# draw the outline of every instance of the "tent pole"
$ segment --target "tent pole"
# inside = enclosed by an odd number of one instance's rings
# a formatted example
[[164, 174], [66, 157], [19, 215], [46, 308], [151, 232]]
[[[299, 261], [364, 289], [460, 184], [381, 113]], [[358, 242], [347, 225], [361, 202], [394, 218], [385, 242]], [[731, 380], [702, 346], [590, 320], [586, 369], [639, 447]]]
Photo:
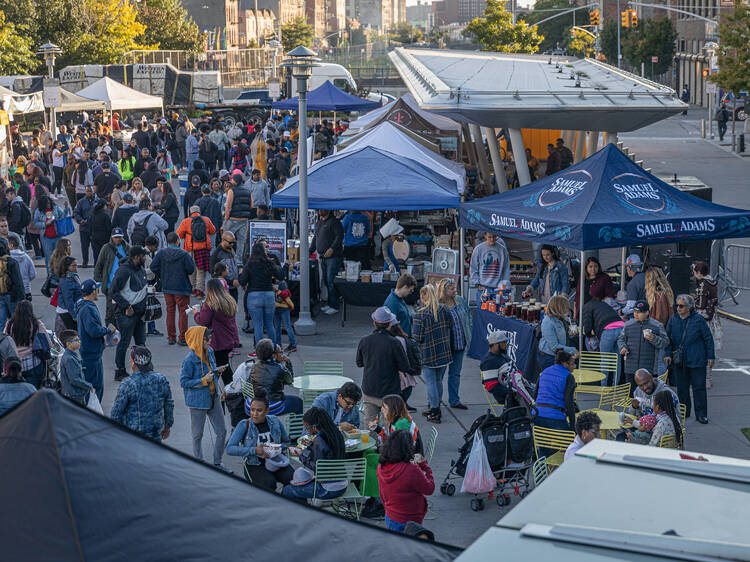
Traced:
[[[464, 269], [465, 255], [465, 230], [463, 227], [459, 227], [459, 294], [466, 299], [467, 303], [469, 303], [465, 289]], [[461, 197], [461, 202], [464, 202], [464, 194]], [[460, 214], [459, 216], [459, 223], [460, 221]]]
[[620, 274], [621, 272], [620, 287], [621, 290], [625, 290], [626, 282], [626, 273], [625, 269], [626, 253], [626, 247], [621, 247], [621, 267]]
[[504, 164], [501, 158], [499, 150], [499, 146], [494, 128], [485, 127], [484, 130], [487, 140], [498, 192], [503, 192], [508, 191], [507, 181]]
[[583, 330], [583, 310], [584, 296], [585, 276], [584, 255], [584, 251], [580, 250], [580, 258], [579, 289], [578, 287], [579, 295], [579, 319], [579, 352], [584, 351], [583, 342], [584, 337]]
[[516, 168], [516, 172], [518, 176], [520, 187], [532, 182], [531, 179], [528, 166], [522, 134], [520, 129], [508, 128], [507, 130], [511, 141]]
[[586, 134], [585, 131], [576, 131], [574, 136], [575, 140], [574, 163], [580, 162], [583, 158], [584, 150], [584, 146], [586, 138]]
[[480, 127], [475, 124], [470, 124], [469, 127], [476, 151], [479, 165], [479, 168], [486, 187], [491, 187], [491, 180], [489, 170], [489, 165], [482, 138]]

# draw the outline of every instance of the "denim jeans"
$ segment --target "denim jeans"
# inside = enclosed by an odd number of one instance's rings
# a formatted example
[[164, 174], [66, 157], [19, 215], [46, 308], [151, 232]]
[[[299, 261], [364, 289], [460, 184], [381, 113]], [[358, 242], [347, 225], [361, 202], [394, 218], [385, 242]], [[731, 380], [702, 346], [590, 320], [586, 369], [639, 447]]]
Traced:
[[101, 354], [89, 355], [85, 354], [81, 354], [81, 360], [84, 379], [92, 385], [100, 402], [103, 395], [103, 366]]
[[448, 368], [448, 391], [449, 405], [454, 406], [460, 404], [459, 390], [461, 373], [464, 355], [464, 350], [452, 353], [452, 361]]
[[434, 368], [422, 366], [422, 373], [426, 383], [429, 406], [434, 409], [439, 408], [443, 392], [443, 383], [442, 383], [447, 367], [445, 366]]
[[285, 485], [281, 493], [285, 497], [302, 499], [313, 498], [316, 485], [317, 487], [317, 492], [315, 495], [316, 499], [321, 499], [321, 500], [337, 498], [345, 493], [346, 489], [334, 492], [331, 492], [324, 489], [322, 485], [314, 481], [312, 481], [305, 484], [298, 485], [290, 484]]
[[254, 331], [254, 341], [256, 345], [264, 336], [264, 329], [268, 332], [268, 336], [272, 341], [276, 341], [276, 334], [274, 328], [275, 300], [275, 296], [273, 291], [253, 291], [247, 293], [246, 299], [249, 312], [252, 319]]
[[303, 400], [298, 396], [286, 394], [283, 401], [271, 402], [269, 406], [269, 414], [277, 416], [290, 413], [303, 414]]
[[691, 411], [691, 401], [690, 390], [692, 387], [692, 396], [695, 407], [695, 413], [696, 417], [707, 417], [706, 369], [706, 366], [700, 367], [682, 367], [674, 367], [674, 372], [677, 388], [677, 393], [680, 403], [685, 404], [686, 408], [686, 417], [690, 417]]
[[6, 324], [9, 319], [14, 313], [16, 306], [17, 302], [12, 302], [10, 294], [2, 294], [0, 297], [0, 327], [4, 328]]
[[121, 334], [120, 342], [117, 345], [115, 357], [116, 368], [121, 369], [125, 369], [125, 357], [127, 350], [130, 346], [131, 339], [134, 339], [136, 345], [145, 345], [146, 341], [146, 326], [141, 315], [135, 314], [131, 316], [118, 312], [116, 318], [116, 324]]
[[43, 361], [38, 365], [27, 371], [23, 371], [22, 375], [26, 381], [34, 386], [38, 389], [41, 388], [43, 382], [46, 369], [46, 365]]
[[276, 306], [274, 314], [274, 330], [276, 334], [274, 343], [277, 345], [282, 345], [282, 325], [287, 332], [290, 346], [296, 346], [296, 339], [291, 320], [290, 309], [277, 307]]
[[338, 310], [339, 306], [339, 302], [338, 295], [335, 288], [334, 281], [342, 265], [342, 257], [333, 257], [329, 258], [322, 258], [321, 263], [324, 282], [328, 291], [328, 307]]
[[[621, 333], [623, 328], [612, 328], [614, 329], [603, 330], [600, 341], [600, 352], [605, 353], [618, 353], [617, 344], [617, 339]], [[606, 387], [609, 379], [612, 384], [616, 384], [615, 377], [615, 373], [612, 373], [603, 379], [601, 385]], [[606, 368], [602, 367], [602, 372], [607, 372]]]
[[391, 519], [386, 515], [385, 518], [386, 525], [388, 530], [394, 531], [403, 534], [405, 529], [406, 524], [395, 521]]
[[41, 237], [41, 242], [45, 259], [45, 264], [47, 268], [47, 274], [49, 275], [50, 272], [49, 267], [49, 263], [51, 256], [55, 249], [58, 239], [58, 237], [51, 238], [47, 237], [42, 234]]

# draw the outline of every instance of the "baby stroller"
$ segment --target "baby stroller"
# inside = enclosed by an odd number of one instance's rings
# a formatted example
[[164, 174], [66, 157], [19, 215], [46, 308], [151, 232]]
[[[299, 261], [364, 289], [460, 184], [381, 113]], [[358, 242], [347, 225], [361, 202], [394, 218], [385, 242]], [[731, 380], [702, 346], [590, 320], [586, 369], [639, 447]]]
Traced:
[[[500, 416], [495, 416], [490, 411], [475, 420], [470, 429], [464, 436], [464, 443], [459, 449], [459, 459], [451, 461], [451, 468], [440, 486], [441, 494], [453, 496], [457, 488], [450, 480], [464, 477], [476, 430], [480, 429], [487, 454], [488, 462], [497, 482], [496, 488], [487, 495], [490, 501], [494, 496], [498, 506], [508, 506], [511, 502], [510, 493], [524, 497], [530, 490], [530, 478], [533, 461], [533, 447], [531, 427], [531, 419], [525, 406], [507, 407]], [[484, 499], [476, 493], [471, 502], [472, 511], [484, 510]]]

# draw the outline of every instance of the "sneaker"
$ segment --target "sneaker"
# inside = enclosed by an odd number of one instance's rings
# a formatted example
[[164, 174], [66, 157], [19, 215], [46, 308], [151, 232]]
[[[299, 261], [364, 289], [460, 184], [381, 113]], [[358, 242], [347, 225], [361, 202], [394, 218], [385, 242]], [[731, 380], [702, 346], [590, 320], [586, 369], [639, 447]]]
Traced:
[[297, 347], [294, 345], [289, 344], [284, 350], [285, 353], [290, 353], [295, 352], [297, 351]]
[[129, 373], [124, 369], [116, 369], [114, 380], [119, 382], [123, 380], [129, 376]]
[[454, 409], [464, 410], [468, 410], [468, 407], [461, 403], [457, 403], [459, 404], [449, 406]]
[[221, 463], [217, 464], [214, 464], [214, 467], [223, 471], [228, 474], [233, 474], [232, 470]]
[[429, 417], [432, 413], [432, 409], [431, 408], [427, 408], [421, 412], [421, 415], [425, 417]]
[[339, 313], [339, 309], [328, 308], [328, 310], [325, 310], [324, 313], [328, 315], [331, 315]]
[[147, 335], [150, 336], [163, 336], [164, 334], [157, 330], [150, 330], [152, 331], [148, 331]]
[[250, 358], [256, 358], [256, 354], [255, 351], [252, 351], [246, 355]]
[[332, 309], [327, 305], [325, 305], [320, 308], [320, 311], [327, 314]]
[[184, 347], [188, 345], [184, 339], [180, 339], [179, 341], [178, 339], [178, 345], [182, 346]]
[[176, 343], [176, 339], [174, 338], [168, 338], [168, 342], [167, 340], [168, 345], [175, 345]]
[[406, 404], [407, 410], [410, 412], [416, 412], [417, 410], [417, 408], [415, 408], [408, 404]]
[[361, 518], [362, 517], [373, 519], [379, 519], [384, 517], [385, 515], [384, 507], [381, 501], [377, 499], [372, 498], [367, 500], [360, 514]]

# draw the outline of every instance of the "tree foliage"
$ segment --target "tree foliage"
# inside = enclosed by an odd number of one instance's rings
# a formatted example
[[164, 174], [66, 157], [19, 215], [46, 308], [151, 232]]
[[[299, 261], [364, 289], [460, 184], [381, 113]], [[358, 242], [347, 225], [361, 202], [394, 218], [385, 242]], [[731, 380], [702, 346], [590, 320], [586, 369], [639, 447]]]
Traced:
[[[641, 62], [645, 63], [645, 67], [650, 74], [651, 71], [651, 57], [658, 56], [658, 63], [654, 63], [653, 70], [655, 75], [662, 74], [671, 66], [675, 50], [675, 41], [678, 36], [670, 19], [665, 18], [660, 20], [641, 20], [639, 28], [621, 28], [621, 51], [624, 60], [636, 70], [640, 71]], [[618, 22], [610, 20], [604, 27], [600, 35], [600, 47], [608, 62], [617, 65], [617, 30]]]
[[301, 45], [309, 48], [313, 45], [314, 31], [312, 26], [308, 24], [305, 18], [300, 16], [293, 21], [283, 25], [281, 29], [282, 41], [285, 53]]
[[750, 11], [745, 3], [738, 0], [735, 0], [734, 9], [734, 14], [727, 17], [719, 26], [719, 36], [722, 49], [719, 55], [719, 72], [711, 76], [711, 80], [719, 85], [725, 90], [737, 93], [744, 91], [750, 91], [750, 46], [749, 42], [750, 18]]
[[[557, 48], [563, 48], [568, 44], [569, 38], [569, 31], [573, 24], [573, 14], [571, 13], [550, 20], [538, 26], [538, 32], [543, 35], [543, 40], [539, 46], [539, 50], [544, 51]], [[523, 15], [524, 19], [532, 26], [537, 22], [554, 15], [554, 12], [548, 11], [534, 11], [537, 10], [553, 10], [559, 8], [561, 12], [571, 8], [567, 1], [559, 0], [537, 0], [531, 12]]]
[[196, 53], [202, 50], [205, 44], [205, 38], [182, 4], [180, 0], [141, 0], [137, 5], [137, 21], [145, 26], [145, 30], [138, 38], [139, 43], [147, 45], [157, 45], [160, 50], [184, 50]]
[[423, 32], [407, 22], [401, 22], [398, 26], [389, 33], [390, 39], [403, 43], [412, 43], [421, 41], [423, 37]]
[[31, 41], [11, 23], [6, 22], [6, 18], [4, 12], [0, 11], [0, 74], [6, 75], [19, 74], [24, 74], [30, 71], [37, 66], [38, 61], [31, 49]]
[[595, 54], [595, 39], [592, 35], [576, 30], [577, 31], [574, 38], [569, 38], [567, 45], [567, 50], [570, 54], [582, 57], [593, 57]]
[[482, 50], [488, 51], [512, 53], [532, 53], [537, 52], [544, 37], [538, 34], [536, 26], [530, 26], [526, 21], [519, 21], [514, 25], [512, 21], [512, 15], [504, 8], [504, 3], [499, 0], [487, 0], [484, 17], [476, 18], [466, 26], [464, 34], [472, 37], [482, 45]]

